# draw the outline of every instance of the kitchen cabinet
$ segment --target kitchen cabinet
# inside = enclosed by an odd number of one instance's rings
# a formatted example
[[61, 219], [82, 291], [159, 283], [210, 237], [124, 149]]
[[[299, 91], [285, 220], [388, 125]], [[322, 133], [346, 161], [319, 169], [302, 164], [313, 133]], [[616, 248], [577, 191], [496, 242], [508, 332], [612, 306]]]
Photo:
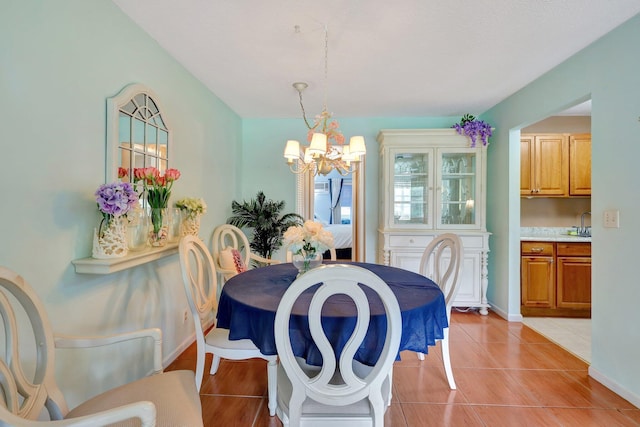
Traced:
[[578, 134], [569, 136], [569, 196], [591, 196], [591, 134]]
[[547, 242], [528, 242], [521, 242], [521, 314], [531, 316], [590, 317], [591, 301], [591, 243]]
[[591, 243], [557, 243], [557, 301], [556, 305], [558, 308], [585, 309], [589, 310], [591, 306]]
[[591, 195], [591, 134], [521, 134], [521, 197], [583, 197]]
[[478, 307], [482, 314], [487, 314], [489, 306], [486, 299], [488, 280], [487, 262], [489, 249], [489, 234], [486, 229], [486, 146], [470, 147], [470, 140], [451, 129], [419, 129], [415, 130], [381, 130], [378, 136], [380, 155], [380, 199], [378, 260], [381, 264], [394, 266], [417, 272], [424, 249], [434, 237], [445, 232], [452, 232], [459, 235], [463, 243], [463, 268], [460, 289], [452, 305], [460, 307]]
[[540, 134], [536, 135], [525, 134], [521, 136], [521, 196], [551, 196], [564, 197], [568, 196], [569, 178], [569, 165], [568, 134]]
[[521, 247], [521, 299], [523, 307], [546, 308], [550, 309], [555, 307], [556, 272], [555, 267], [555, 244], [546, 242], [522, 242]]

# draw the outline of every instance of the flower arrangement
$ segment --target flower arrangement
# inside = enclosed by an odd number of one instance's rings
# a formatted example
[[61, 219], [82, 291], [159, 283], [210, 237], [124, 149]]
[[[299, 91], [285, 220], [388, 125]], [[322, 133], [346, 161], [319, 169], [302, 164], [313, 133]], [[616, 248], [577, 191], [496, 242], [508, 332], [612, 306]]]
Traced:
[[101, 238], [105, 235], [103, 229], [109, 227], [114, 218], [124, 215], [137, 205], [139, 198], [131, 183], [125, 182], [114, 182], [116, 183], [105, 184], [101, 185], [95, 193], [97, 205], [103, 217], [101, 221], [98, 233]]
[[488, 139], [492, 134], [492, 130], [490, 125], [481, 120], [476, 120], [475, 116], [469, 114], [465, 114], [459, 123], [454, 124], [452, 127], [461, 135], [463, 134], [471, 139], [471, 147], [475, 147], [477, 140], [479, 137], [485, 147], [488, 143]]
[[339, 129], [339, 123], [335, 120], [330, 121], [332, 114], [323, 109], [322, 113], [315, 118], [314, 125], [310, 127], [307, 136], [308, 143], [310, 142], [314, 133], [324, 133], [327, 137], [327, 141], [333, 140], [336, 144], [343, 145], [345, 141], [345, 137]]
[[284, 242], [289, 248], [294, 255], [297, 254], [307, 258], [313, 257], [317, 254], [321, 254], [333, 246], [334, 242], [333, 234], [323, 228], [322, 224], [318, 222], [308, 220], [301, 226], [292, 226], [287, 229], [284, 234]]
[[196, 216], [205, 214], [207, 210], [207, 206], [205, 202], [202, 198], [184, 198], [175, 202], [175, 207], [180, 209], [186, 213], [188, 217], [192, 218]]
[[174, 182], [180, 178], [181, 174], [177, 169], [167, 169], [163, 175], [154, 167], [149, 167], [145, 168], [134, 168], [134, 182], [142, 182], [147, 198], [148, 203], [151, 208], [166, 208], [171, 194], [171, 189]]
[[180, 178], [180, 172], [176, 169], [167, 169], [163, 175], [154, 167], [148, 167], [146, 168], [134, 168], [134, 182], [141, 182], [145, 191], [148, 204], [151, 209], [151, 220], [153, 229], [149, 234], [149, 240], [152, 246], [164, 246], [168, 237], [168, 226], [163, 225], [163, 209], [168, 207], [168, 201], [170, 197], [173, 183]]

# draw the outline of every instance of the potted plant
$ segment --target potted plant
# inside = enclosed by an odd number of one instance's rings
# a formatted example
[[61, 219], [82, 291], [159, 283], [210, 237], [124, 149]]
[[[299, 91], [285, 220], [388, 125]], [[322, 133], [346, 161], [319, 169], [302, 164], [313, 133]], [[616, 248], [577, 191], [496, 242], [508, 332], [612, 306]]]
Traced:
[[280, 215], [285, 205], [285, 201], [278, 201], [268, 200], [262, 191], [259, 191], [255, 199], [240, 203], [236, 201], [232, 201], [232, 209], [233, 215], [227, 219], [227, 223], [240, 228], [248, 227], [252, 229], [253, 235], [250, 242], [250, 246], [253, 252], [265, 258], [270, 259], [275, 251], [277, 251], [282, 245], [284, 231], [291, 226], [302, 224], [303, 218], [299, 215], [295, 213], [288, 213]]

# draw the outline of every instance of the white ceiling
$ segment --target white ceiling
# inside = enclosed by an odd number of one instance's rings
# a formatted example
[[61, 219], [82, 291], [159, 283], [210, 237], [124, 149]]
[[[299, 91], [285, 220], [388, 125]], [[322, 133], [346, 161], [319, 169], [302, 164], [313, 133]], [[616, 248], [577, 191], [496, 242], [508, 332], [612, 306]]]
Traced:
[[[328, 110], [338, 117], [454, 116], [466, 113], [478, 114], [493, 106], [633, 16], [640, 12], [640, 0], [324, 0], [112, 0], [187, 69], [243, 118], [289, 118], [301, 116], [297, 93], [292, 82], [303, 81], [310, 85], [302, 94], [307, 115], [312, 117], [321, 111], [326, 92]], [[324, 78], [324, 25], [329, 29], [328, 86]]]

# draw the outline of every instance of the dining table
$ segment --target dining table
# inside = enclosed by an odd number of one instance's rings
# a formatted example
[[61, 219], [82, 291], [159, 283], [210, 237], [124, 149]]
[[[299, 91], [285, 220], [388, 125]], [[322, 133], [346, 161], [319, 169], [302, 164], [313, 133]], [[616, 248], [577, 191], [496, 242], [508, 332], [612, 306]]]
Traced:
[[[250, 339], [264, 355], [277, 355], [274, 330], [275, 315], [282, 296], [296, 278], [298, 271], [290, 262], [252, 269], [235, 276], [226, 281], [220, 294], [217, 315], [217, 327], [229, 329], [229, 340]], [[429, 346], [435, 345], [437, 339], [443, 339], [443, 332], [448, 326], [444, 296], [437, 284], [422, 275], [399, 268], [371, 263], [341, 261], [337, 263], [356, 265], [366, 269], [377, 275], [390, 287], [397, 299], [400, 307], [402, 320], [402, 335], [396, 360], [400, 360], [400, 351], [407, 350], [427, 354]], [[357, 317], [357, 310], [351, 298], [341, 293], [328, 298], [323, 307], [321, 321], [325, 334], [336, 350], [337, 358], [354, 329]], [[306, 290], [294, 304], [289, 326], [292, 346], [295, 355], [304, 359], [310, 365], [322, 366], [322, 357], [310, 334], [307, 314], [310, 301], [319, 284]], [[354, 357], [358, 361], [370, 366], [374, 365], [382, 349], [386, 332], [386, 317], [383, 304], [375, 292], [369, 288], [361, 285], [369, 300], [370, 312], [370, 323], [365, 337]], [[326, 260], [324, 264], [336, 263]]]

